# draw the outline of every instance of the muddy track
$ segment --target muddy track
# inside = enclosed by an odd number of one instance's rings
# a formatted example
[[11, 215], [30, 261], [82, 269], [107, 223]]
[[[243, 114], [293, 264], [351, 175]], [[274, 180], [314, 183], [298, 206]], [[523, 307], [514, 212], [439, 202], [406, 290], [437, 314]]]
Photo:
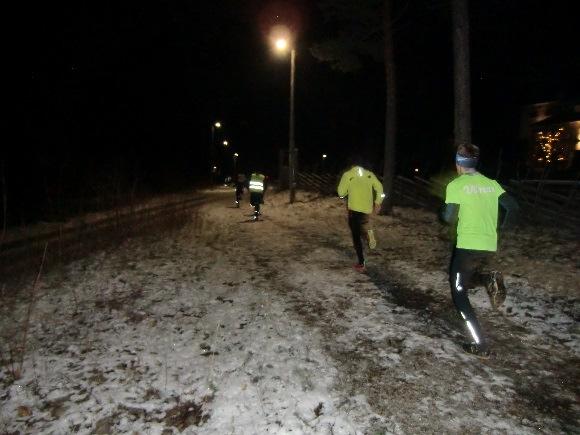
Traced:
[[[567, 349], [550, 341], [530, 346], [523, 343], [523, 336], [530, 332], [499, 313], [490, 311], [488, 315], [482, 315], [482, 321], [494, 344], [495, 356], [484, 362], [468, 356], [462, 360], [446, 362], [445, 366], [427, 350], [405, 348], [405, 338], [375, 339], [371, 336], [358, 336], [350, 344], [343, 344], [342, 336], [347, 333], [351, 315], [347, 312], [354, 298], [362, 297], [384, 302], [390, 310], [415, 317], [422, 326], [418, 333], [436, 340], [441, 339], [459, 344], [462, 340], [459, 332], [462, 327], [449, 298], [428, 290], [420, 290], [402, 274], [386, 265], [370, 267], [368, 275], [357, 277], [345, 284], [346, 291], [342, 297], [325, 297], [312, 288], [300, 288], [281, 279], [277, 270], [270, 267], [271, 255], [285, 255], [289, 262], [300, 262], [305, 252], [322, 247], [335, 252], [337, 258], [344, 258], [345, 242], [342, 236], [331, 230], [323, 233], [313, 234], [298, 226], [285, 225], [273, 219], [271, 225], [275, 225], [279, 236], [293, 240], [293, 246], [286, 252], [263, 245], [255, 245], [254, 256], [268, 287], [286, 295], [292, 310], [308, 325], [320, 331], [326, 341], [325, 350], [336, 362], [341, 371], [336, 387], [348, 395], [365, 394], [376, 413], [387, 417], [394, 416], [405, 432], [422, 433], [445, 432], [448, 428], [429, 417], [429, 411], [412, 418], [400, 410], [419, 404], [424, 397], [445, 398], [461, 392], [461, 386], [473, 384], [472, 375], [461, 369], [467, 360], [480, 382], [490, 377], [490, 373], [513, 381], [514, 391], [503, 397], [491, 400], [483, 395], [473, 397], [473, 410], [485, 410], [492, 407], [499, 416], [509, 415], [531, 431], [558, 430], [569, 434], [579, 428], [578, 416], [573, 406], [580, 394], [578, 385], [580, 361], [572, 356]], [[398, 366], [386, 368], [381, 356], [386, 351], [401, 355]], [[478, 428], [463, 426], [461, 431], [476, 433]], [[420, 379], [410, 382], [408, 374]], [[347, 263], [336, 265], [337, 268], [349, 267]], [[497, 388], [493, 393], [501, 396], [502, 392]], [[392, 249], [385, 257], [394, 255]]]
[[[379, 228], [379, 248], [369, 256], [369, 273], [357, 274], [350, 267], [354, 255], [342, 210], [327, 204], [289, 207], [280, 203], [259, 223], [240, 224], [248, 212], [229, 210], [221, 193], [189, 216], [187, 225], [175, 232], [155, 233], [123, 243], [117, 251], [104, 252], [71, 265], [63, 275], [47, 281], [37, 311], [38, 319], [30, 346], [38, 372], [27, 369], [26, 390], [41, 402], [18, 409], [20, 389], [12, 388], [11, 415], [31, 410], [28, 422], [39, 432], [67, 433], [86, 428], [85, 433], [129, 433], [133, 421], [146, 434], [151, 428], [184, 430], [187, 426], [200, 433], [398, 433], [580, 433], [578, 372], [577, 300], [546, 295], [522, 279], [509, 279], [514, 287], [502, 311], [492, 311], [483, 292], [474, 293], [472, 300], [497, 353], [485, 362], [460, 351], [463, 328], [452, 304], [445, 278], [445, 246], [427, 222], [417, 230], [395, 217], [386, 217]], [[67, 430], [54, 430], [64, 417], [76, 416]], [[59, 377], [64, 372], [71, 378], [63, 384]], [[225, 421], [232, 403], [238, 408]], [[173, 402], [185, 392], [188, 400]], [[62, 388], [62, 396], [47, 396]]]
[[[564, 432], [570, 433], [578, 428], [578, 415], [572, 407], [580, 395], [580, 359], [573, 357], [565, 347], [556, 345], [549, 337], [543, 337], [533, 346], [524, 344], [525, 335], [530, 334], [525, 328], [515, 323], [498, 311], [490, 311], [485, 315], [479, 314], [490, 340], [493, 344], [493, 354], [491, 359], [483, 363], [501, 375], [513, 378], [516, 391], [511, 411], [530, 421], [535, 421], [540, 416], [551, 418], [556, 416]], [[398, 305], [415, 311], [418, 317], [430, 319], [440, 334], [449, 337], [450, 329], [461, 330], [462, 325], [452, 305], [450, 298], [446, 300], [410, 287], [406, 287], [402, 277], [397, 277], [396, 271], [383, 270], [379, 271], [371, 269], [369, 275], [379, 288], [383, 288], [385, 297]]]

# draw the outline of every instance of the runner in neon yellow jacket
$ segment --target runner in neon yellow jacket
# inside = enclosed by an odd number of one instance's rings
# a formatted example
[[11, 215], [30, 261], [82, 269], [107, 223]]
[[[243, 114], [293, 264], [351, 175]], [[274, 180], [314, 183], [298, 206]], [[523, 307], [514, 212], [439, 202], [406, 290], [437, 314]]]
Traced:
[[449, 283], [454, 304], [473, 340], [474, 341], [462, 344], [465, 351], [481, 357], [489, 357], [489, 346], [475, 312], [469, 301], [468, 290], [479, 284], [485, 285], [493, 307], [501, 305], [506, 297], [506, 291], [501, 271], [487, 271], [491, 257], [497, 248], [498, 207], [502, 207], [506, 211], [500, 227], [505, 228], [517, 213], [518, 206], [514, 199], [507, 194], [499, 183], [484, 176], [476, 170], [480, 152], [478, 147], [472, 144], [462, 144], [457, 148], [456, 161], [456, 169], [459, 176], [448, 184], [446, 191], [446, 205], [441, 217], [446, 222], [450, 224], [457, 222], [457, 240], [451, 259], [449, 270]]
[[253, 219], [258, 220], [261, 210], [260, 211], [261, 206], [264, 202], [263, 200], [266, 188], [266, 176], [258, 172], [252, 173], [249, 183], [250, 199], [251, 204], [254, 208], [254, 214]]
[[338, 195], [342, 198], [347, 197], [348, 215], [348, 220], [352, 235], [354, 247], [357, 255], [358, 263], [354, 266], [357, 271], [365, 271], [365, 262], [362, 245], [361, 235], [366, 233], [366, 238], [371, 249], [376, 248], [376, 242], [374, 231], [366, 228], [368, 221], [368, 215], [378, 210], [384, 198], [382, 185], [373, 172], [359, 164], [353, 166], [343, 174], [337, 189]]

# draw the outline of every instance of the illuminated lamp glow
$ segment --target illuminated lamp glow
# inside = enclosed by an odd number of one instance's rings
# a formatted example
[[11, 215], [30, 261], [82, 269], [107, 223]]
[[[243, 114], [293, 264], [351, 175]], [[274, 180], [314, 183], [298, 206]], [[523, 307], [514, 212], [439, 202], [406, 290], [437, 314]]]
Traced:
[[272, 28], [271, 28], [269, 37], [270, 43], [273, 49], [280, 54], [287, 53], [291, 48], [293, 39], [289, 28], [283, 25], [276, 25]]

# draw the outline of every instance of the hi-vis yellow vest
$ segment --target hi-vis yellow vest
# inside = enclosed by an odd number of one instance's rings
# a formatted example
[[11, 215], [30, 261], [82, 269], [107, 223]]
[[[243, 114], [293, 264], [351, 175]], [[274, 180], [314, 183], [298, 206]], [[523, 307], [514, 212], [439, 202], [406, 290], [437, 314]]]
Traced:
[[263, 193], [264, 191], [264, 183], [265, 177], [263, 174], [257, 173], [252, 173], [251, 178], [249, 184], [249, 189], [251, 193]]
[[341, 198], [348, 195], [348, 209], [351, 210], [368, 214], [372, 213], [373, 207], [373, 202], [379, 206], [382, 202], [384, 198], [382, 185], [376, 177], [374, 173], [359, 166], [355, 166], [344, 173], [341, 179], [337, 190], [338, 194]]

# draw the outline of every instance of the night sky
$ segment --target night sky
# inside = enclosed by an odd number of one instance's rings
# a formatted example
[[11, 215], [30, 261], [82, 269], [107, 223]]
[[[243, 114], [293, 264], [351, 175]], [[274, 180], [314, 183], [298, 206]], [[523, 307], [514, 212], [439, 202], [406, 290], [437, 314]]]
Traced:
[[[349, 152], [363, 148], [379, 169], [384, 130], [384, 77], [382, 64], [363, 58], [363, 69], [345, 75], [314, 59], [310, 52], [312, 45], [332, 35], [333, 27], [325, 22], [316, 1], [215, 0], [203, 1], [38, 2], [21, 14], [22, 47], [18, 71], [24, 91], [17, 113], [22, 134], [3, 158], [13, 221], [27, 219], [33, 209], [47, 209], [52, 201], [75, 201], [115, 190], [168, 191], [189, 187], [207, 174], [211, 122], [219, 119], [224, 125], [215, 140], [229, 139], [230, 152], [238, 151], [240, 167], [248, 172], [257, 167], [276, 177], [278, 149], [288, 147], [289, 61], [274, 56], [268, 44], [268, 29], [275, 23], [289, 24], [297, 33], [296, 110], [296, 140], [302, 167], [316, 167], [323, 152], [329, 154], [328, 168], [341, 169]], [[580, 101], [580, 62], [577, 31], [578, 14], [573, 1], [492, 1], [470, 1], [473, 141], [482, 147], [484, 165], [492, 167], [499, 149], [515, 160], [522, 154], [517, 142], [521, 105], [557, 99]], [[395, 0], [396, 23], [395, 52], [397, 66], [399, 107], [397, 172], [406, 173], [418, 165], [426, 173], [436, 173], [450, 154], [453, 125], [453, 89], [450, 2], [439, 0]]]

